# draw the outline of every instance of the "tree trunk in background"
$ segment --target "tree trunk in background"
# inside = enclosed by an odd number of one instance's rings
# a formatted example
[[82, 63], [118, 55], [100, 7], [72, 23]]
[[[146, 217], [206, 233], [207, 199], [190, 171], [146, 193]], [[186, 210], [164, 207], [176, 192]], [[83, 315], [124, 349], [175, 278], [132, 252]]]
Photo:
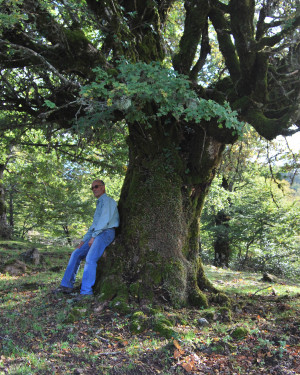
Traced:
[[[215, 232], [214, 252], [215, 256], [214, 259], [214, 265], [218, 267], [228, 267], [230, 259], [231, 253], [229, 233], [229, 225], [230, 217], [224, 210], [220, 210], [217, 214], [215, 218], [216, 231]], [[228, 182], [228, 181], [223, 175], [222, 183], [222, 187], [226, 190], [231, 192], [233, 189], [233, 184]], [[229, 204], [231, 203], [229, 198], [228, 200]]]
[[66, 225], [62, 225], [64, 232], [66, 238], [69, 245], [72, 245], [72, 242], [69, 229], [69, 227], [66, 223]]
[[231, 253], [229, 237], [229, 223], [230, 217], [220, 210], [216, 216], [215, 221], [217, 230], [216, 231], [216, 235], [214, 245], [214, 255], [215, 253], [214, 261], [214, 265], [218, 267], [228, 267]]
[[8, 239], [11, 238], [11, 229], [7, 222], [6, 209], [5, 203], [4, 190], [3, 186], [1, 182], [3, 178], [4, 166], [3, 164], [0, 164], [0, 238], [4, 239]]

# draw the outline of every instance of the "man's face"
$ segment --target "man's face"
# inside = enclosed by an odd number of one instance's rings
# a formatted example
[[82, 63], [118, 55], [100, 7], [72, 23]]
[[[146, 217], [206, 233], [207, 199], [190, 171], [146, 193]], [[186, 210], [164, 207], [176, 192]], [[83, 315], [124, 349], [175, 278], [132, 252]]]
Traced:
[[105, 186], [98, 181], [94, 181], [92, 184], [91, 188], [93, 192], [95, 197], [98, 198], [103, 194], [104, 194], [105, 190]]

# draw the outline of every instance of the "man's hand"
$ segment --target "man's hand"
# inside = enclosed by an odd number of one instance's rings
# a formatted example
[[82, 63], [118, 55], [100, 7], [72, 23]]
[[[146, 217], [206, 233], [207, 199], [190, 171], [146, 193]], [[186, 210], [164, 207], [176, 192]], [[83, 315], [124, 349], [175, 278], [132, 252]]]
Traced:
[[77, 247], [79, 249], [84, 243], [84, 241], [81, 241]]
[[93, 243], [95, 238], [92, 237], [89, 241], [88, 243], [89, 247], [91, 247]]

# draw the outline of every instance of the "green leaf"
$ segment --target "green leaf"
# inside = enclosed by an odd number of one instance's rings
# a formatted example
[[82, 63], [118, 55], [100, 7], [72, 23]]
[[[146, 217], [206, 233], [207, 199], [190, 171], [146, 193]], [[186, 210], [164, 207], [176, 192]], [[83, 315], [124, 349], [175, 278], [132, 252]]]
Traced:
[[44, 103], [44, 105], [52, 109], [57, 108], [56, 104], [49, 100], [45, 100]]

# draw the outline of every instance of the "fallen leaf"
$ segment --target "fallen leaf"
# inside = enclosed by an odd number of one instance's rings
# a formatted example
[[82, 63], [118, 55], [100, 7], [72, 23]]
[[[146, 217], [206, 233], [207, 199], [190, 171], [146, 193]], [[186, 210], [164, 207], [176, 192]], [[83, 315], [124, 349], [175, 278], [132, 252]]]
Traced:
[[182, 363], [182, 366], [187, 372], [191, 372], [193, 369], [193, 367], [191, 363]]
[[174, 359], [177, 359], [183, 354], [181, 350], [177, 349], [175, 349], [174, 354]]
[[173, 340], [173, 343], [175, 347], [179, 350], [181, 350], [181, 347], [177, 340]]

